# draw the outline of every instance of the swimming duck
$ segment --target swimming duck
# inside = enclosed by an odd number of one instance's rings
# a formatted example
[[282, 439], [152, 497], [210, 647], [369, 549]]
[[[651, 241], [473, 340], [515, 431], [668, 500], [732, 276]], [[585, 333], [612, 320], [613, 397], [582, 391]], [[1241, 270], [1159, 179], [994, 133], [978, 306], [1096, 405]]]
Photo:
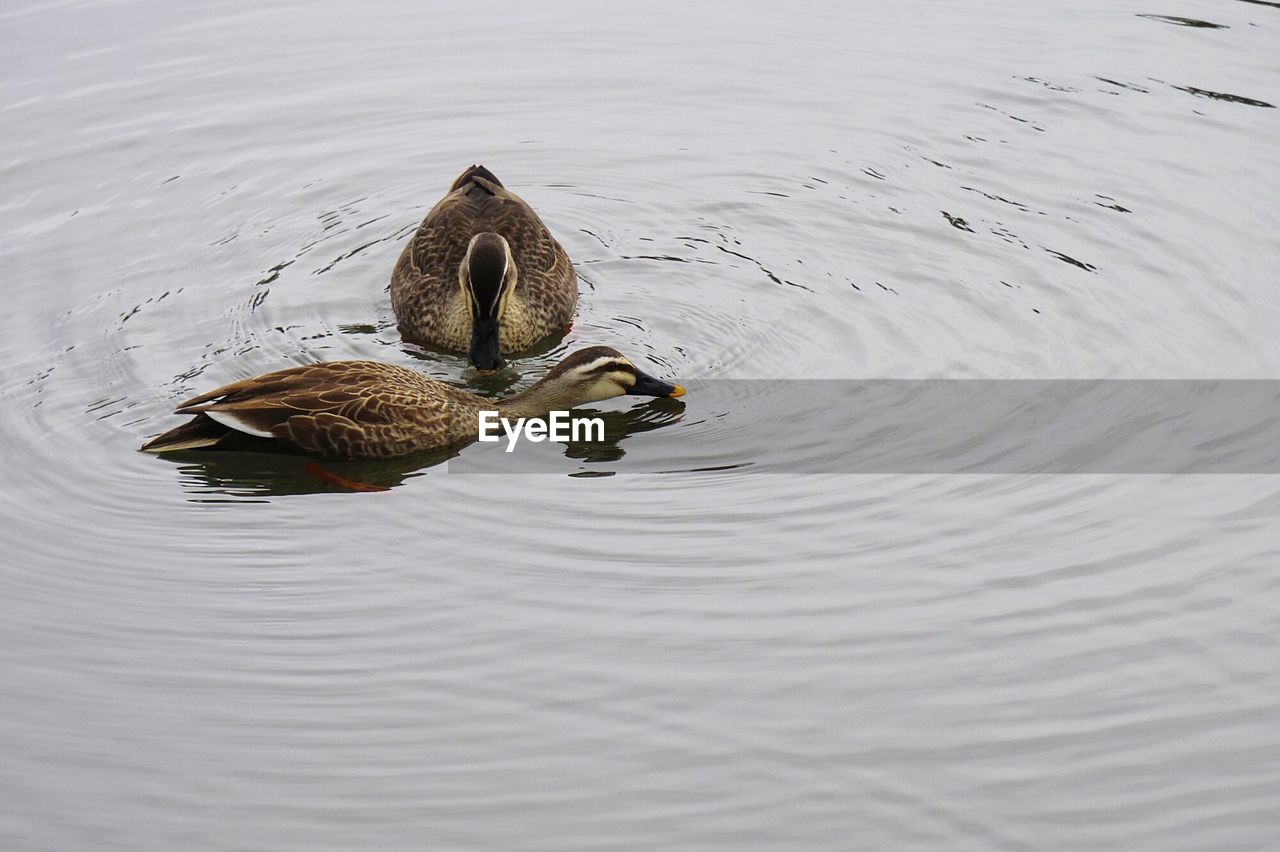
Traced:
[[596, 345], [570, 354], [530, 388], [502, 400], [485, 399], [402, 366], [370, 361], [334, 361], [290, 368], [235, 382], [184, 401], [175, 413], [195, 415], [193, 419], [143, 444], [140, 450], [157, 453], [182, 450], [243, 448], [284, 450], [342, 459], [386, 458], [457, 446], [477, 440], [479, 411], [496, 410], [502, 418], [542, 417], [552, 410], [562, 410], [626, 394], [678, 398], [685, 389], [647, 375], [614, 349]]
[[448, 194], [431, 209], [403, 250], [389, 283], [392, 306], [406, 340], [430, 346], [468, 352], [473, 365], [483, 370], [497, 369], [504, 363], [499, 353], [524, 350], [553, 332], [562, 331], [572, 319], [577, 300], [577, 278], [568, 256], [530, 206], [481, 165], [472, 165], [454, 181]]

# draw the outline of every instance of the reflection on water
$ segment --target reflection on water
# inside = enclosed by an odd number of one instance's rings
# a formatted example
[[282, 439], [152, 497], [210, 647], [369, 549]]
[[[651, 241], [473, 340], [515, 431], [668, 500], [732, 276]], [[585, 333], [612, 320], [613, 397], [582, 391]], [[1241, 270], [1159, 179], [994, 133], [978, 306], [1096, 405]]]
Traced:
[[[315, 849], [369, 848], [602, 848], [1246, 849], [1274, 846], [1280, 790], [1280, 589], [1274, 572], [1280, 487], [1273, 476], [1115, 475], [941, 475], [922, 433], [1000, 459], [1004, 411], [956, 421], [967, 399], [837, 394], [872, 379], [1275, 379], [1280, 373], [1279, 227], [1278, 3], [1245, 2], [869, 3], [452, 4], [44, 3], [16, 0], [0, 11], [0, 272], [0, 461], [0, 702], [0, 848]], [[501, 444], [472, 445], [453, 457], [334, 464], [281, 455], [191, 454], [166, 460], [135, 451], [190, 394], [289, 365], [354, 357], [396, 363], [494, 398], [528, 386], [570, 350], [609, 344], [657, 375], [690, 383], [684, 400], [601, 404], [606, 442], [521, 448], [518, 477]], [[462, 167], [481, 161], [531, 203], [576, 263], [582, 294], [572, 329], [491, 376], [400, 339], [385, 290], [399, 249]], [[1123, 418], [1059, 418], [1065, 445], [1089, 435], [1139, 461], [1163, 436], [1197, 436], [1134, 393]], [[1220, 469], [1272, 452], [1264, 405], [1200, 450]], [[851, 446], [876, 474], [826, 475]]]
[[676, 423], [682, 419], [686, 404], [679, 399], [655, 398], [624, 411], [606, 411], [584, 408], [575, 410], [580, 417], [599, 418], [603, 423], [603, 441], [568, 441], [563, 452], [567, 458], [593, 462], [610, 462], [620, 460], [626, 453], [621, 444], [628, 437], [657, 429]]
[[1178, 16], [1151, 14], [1139, 14], [1137, 17], [1168, 23], [1181, 26], [1216, 29], [1227, 29], [1225, 25], [1217, 24], [1202, 20]]
[[183, 487], [195, 502], [207, 502], [218, 498], [264, 498], [317, 493], [351, 492], [361, 485], [383, 490], [404, 484], [407, 479], [425, 474], [431, 469], [459, 453], [454, 450], [388, 460], [318, 461], [300, 456], [275, 453], [207, 452], [194, 451], [165, 454], [157, 457], [177, 466]]

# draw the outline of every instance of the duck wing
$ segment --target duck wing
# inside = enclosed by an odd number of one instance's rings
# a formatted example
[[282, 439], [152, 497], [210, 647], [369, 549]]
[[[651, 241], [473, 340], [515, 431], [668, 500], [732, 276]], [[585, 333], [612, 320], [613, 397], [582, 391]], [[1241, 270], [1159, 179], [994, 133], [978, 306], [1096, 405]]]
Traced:
[[457, 285], [458, 269], [465, 256], [470, 239], [474, 234], [495, 229], [493, 225], [521, 215], [518, 207], [526, 205], [504, 188], [494, 175], [482, 166], [472, 166], [455, 181], [450, 190], [427, 214], [403, 251], [393, 278], [393, 299], [399, 286], [413, 286], [419, 282], [429, 282], [445, 291], [452, 291]]
[[449, 193], [429, 211], [412, 239], [407, 253], [413, 271], [419, 274], [438, 275], [449, 280], [451, 287], [456, 284], [457, 270], [464, 257], [471, 237], [477, 233], [492, 232], [502, 235], [509, 242], [522, 278], [544, 276], [553, 271], [558, 277], [572, 271], [567, 255], [531, 207], [521, 198], [509, 190], [484, 166], [473, 165], [462, 173], [453, 184]]
[[465, 392], [402, 367], [366, 361], [343, 361], [296, 367], [235, 382], [184, 401], [175, 413], [193, 415], [196, 419], [148, 442], [142, 449], [157, 452], [219, 445], [229, 431], [271, 440], [287, 448], [334, 458], [385, 458], [449, 443], [475, 429]]

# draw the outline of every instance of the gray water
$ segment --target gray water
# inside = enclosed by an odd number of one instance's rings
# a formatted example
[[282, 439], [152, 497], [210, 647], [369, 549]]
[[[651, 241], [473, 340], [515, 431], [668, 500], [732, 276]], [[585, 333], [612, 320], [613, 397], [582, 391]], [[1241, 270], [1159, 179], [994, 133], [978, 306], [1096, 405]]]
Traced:
[[[725, 394], [695, 392], [712, 379], [1280, 379], [1280, 5], [1260, 0], [771, 4], [76, 3], [12, 1], [0, 11], [0, 281], [0, 461], [0, 847], [19, 850], [464, 848], [1267, 849], [1280, 837], [1280, 479], [1275, 475], [972, 475], [822, 472], [810, 444], [803, 472], [751, 475], [741, 464], [789, 445], [785, 410], [766, 432]], [[611, 344], [657, 375], [690, 383], [683, 401], [603, 403], [621, 432], [597, 454], [544, 448], [541, 474], [462, 476], [453, 463], [357, 471], [391, 490], [357, 494], [311, 476], [289, 457], [162, 459], [134, 452], [185, 395], [288, 364], [351, 357], [391, 360], [490, 394], [529, 384], [568, 350]], [[571, 334], [496, 380], [398, 339], [385, 288], [398, 250], [456, 173], [482, 162], [534, 205], [576, 262], [583, 296]], [[860, 424], [855, 405], [823, 416]]]

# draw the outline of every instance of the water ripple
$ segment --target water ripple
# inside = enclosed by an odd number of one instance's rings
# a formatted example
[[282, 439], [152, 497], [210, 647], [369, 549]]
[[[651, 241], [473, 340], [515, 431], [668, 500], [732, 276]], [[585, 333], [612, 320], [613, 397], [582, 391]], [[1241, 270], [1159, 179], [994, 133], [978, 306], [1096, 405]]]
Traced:
[[[391, 0], [361, 7], [38, 4], [6, 10], [0, 110], [18, 131], [0, 137], [0, 259], [7, 283], [0, 370], [6, 487], [0, 491], [0, 669], [5, 687], [2, 841], [9, 848], [204, 848], [503, 847], [519, 836], [553, 847], [831, 848], [851, 841], [872, 848], [1265, 848], [1277, 834], [1277, 482], [1268, 476], [750, 476], [743, 442], [788, 436], [800, 416], [736, 399], [608, 409], [625, 438], [595, 455], [556, 452], [554, 474], [464, 476], [427, 464], [334, 469], [396, 487], [357, 495], [314, 479], [295, 458], [159, 459], [133, 452], [184, 395], [258, 372], [324, 358], [380, 358], [493, 395], [528, 385], [574, 347], [604, 343], [679, 379], [1273, 377], [1277, 368], [1275, 87], [1270, 0], [1215, 5], [1211, 21], [1096, 0], [1063, 15], [1046, 5], [826, 4], [805, 10], [659, 2], [628, 10], [502, 8], [431, 16]], [[492, 378], [398, 338], [385, 287], [401, 245], [460, 168], [479, 159], [531, 202], [577, 263], [583, 295], [573, 329]], [[831, 444], [815, 437], [797, 451], [820, 460]]]

